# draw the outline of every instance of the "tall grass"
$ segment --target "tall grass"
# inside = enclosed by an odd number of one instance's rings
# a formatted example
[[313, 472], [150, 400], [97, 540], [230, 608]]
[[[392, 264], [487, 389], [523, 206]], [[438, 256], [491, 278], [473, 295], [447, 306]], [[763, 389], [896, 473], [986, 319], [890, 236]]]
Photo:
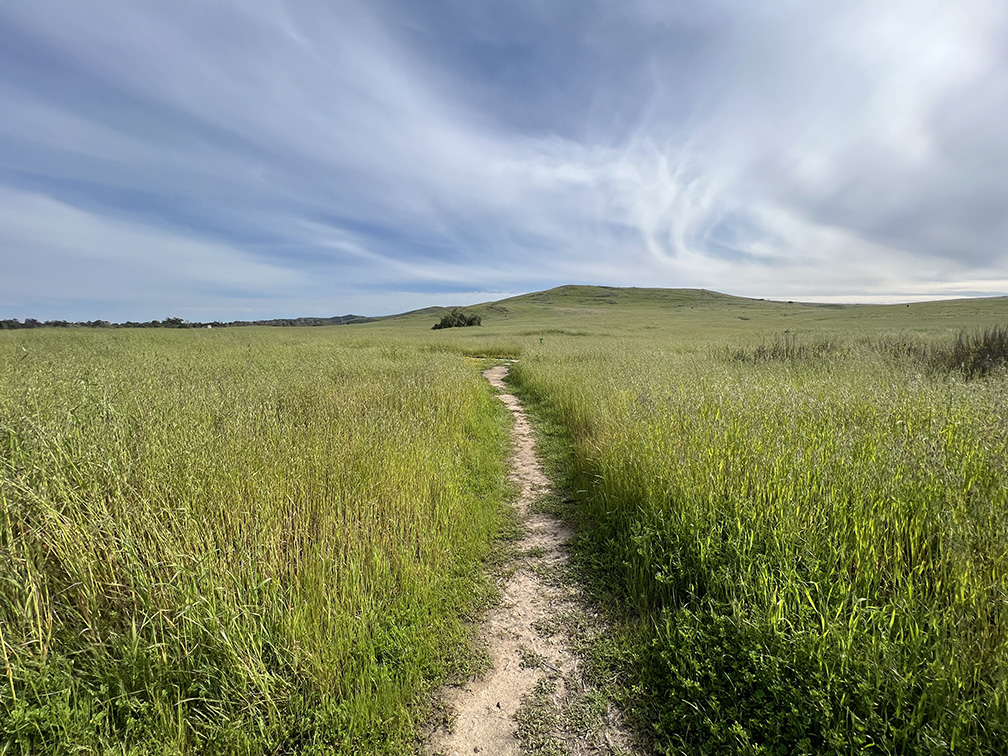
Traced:
[[956, 374], [968, 380], [983, 378], [1008, 368], [1008, 327], [990, 326], [971, 331], [961, 330], [953, 340], [927, 340], [903, 335], [874, 339], [869, 342], [875, 351], [898, 362], [918, 367], [940, 376]]
[[390, 337], [355, 338], [335, 330], [247, 331], [24, 332], [0, 338], [0, 740], [8, 753], [392, 753], [412, 750], [420, 693], [465, 663], [467, 631], [463, 623], [489, 595], [476, 573], [500, 524], [507, 420], [467, 358]]
[[525, 358], [512, 369], [513, 380], [541, 415], [561, 427], [574, 446], [574, 512], [581, 524], [581, 556], [627, 618], [620, 640], [608, 650], [627, 674], [627, 704], [649, 727], [658, 753], [1004, 753], [1008, 747], [1008, 425], [1008, 386], [1003, 376], [965, 382], [961, 372], [937, 376], [881, 357], [870, 348], [831, 350], [832, 359], [730, 360], [706, 346], [627, 339], [587, 349], [572, 340]]
[[969, 378], [986, 376], [999, 369], [1004, 370], [1008, 365], [1008, 327], [994, 326], [972, 332], [961, 331], [953, 346], [936, 358], [950, 370], [959, 370]]
[[820, 360], [830, 358], [838, 352], [840, 347], [836, 339], [822, 338], [808, 342], [800, 340], [796, 334], [786, 332], [769, 341], [765, 340], [756, 345], [729, 349], [728, 354], [736, 361], [757, 364], [772, 362], [794, 363], [810, 360]]

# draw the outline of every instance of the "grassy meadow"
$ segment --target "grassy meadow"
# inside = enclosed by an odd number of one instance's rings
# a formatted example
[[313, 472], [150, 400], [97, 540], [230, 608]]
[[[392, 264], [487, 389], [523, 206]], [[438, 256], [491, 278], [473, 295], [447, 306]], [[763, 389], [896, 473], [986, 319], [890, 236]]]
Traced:
[[657, 754], [1002, 753], [1008, 751], [1008, 382], [1004, 364], [958, 335], [1008, 324], [1008, 299], [874, 306], [809, 305], [744, 299], [698, 291], [566, 287], [465, 309], [483, 318], [481, 328], [430, 330], [445, 311], [437, 307], [369, 324], [309, 329], [242, 328], [207, 331], [21, 331], [0, 333], [0, 717], [6, 753], [411, 753], [430, 686], [473, 665], [468, 625], [492, 595], [480, 568], [505, 523], [507, 418], [479, 375], [480, 357], [519, 357], [509, 380], [533, 413], [566, 496], [561, 511], [577, 525], [575, 561], [612, 622], [591, 653], [595, 675], [617, 687], [628, 715]]
[[[556, 335], [524, 352], [511, 377], [543, 424], [567, 446], [568, 514], [579, 526], [579, 560], [622, 622], [595, 650], [623, 680], [626, 707], [646, 727], [657, 753], [1004, 753], [1008, 746], [1008, 375], [1003, 361], [988, 372], [971, 368], [969, 338], [957, 344], [959, 331], [1008, 320], [1006, 300], [863, 308], [707, 301], [693, 292], [664, 318], [642, 323], [641, 312], [611, 313], [602, 336]], [[567, 291], [567, 308], [590, 298]], [[997, 343], [1004, 342], [1004, 330], [987, 330]]]
[[704, 292], [565, 287], [475, 309], [489, 329], [514, 335], [522, 351], [510, 381], [533, 410], [569, 492], [562, 511], [578, 525], [577, 561], [616, 621], [594, 650], [599, 673], [621, 684], [624, 704], [657, 753], [693, 754], [848, 753], [1004, 753], [1008, 748], [1008, 374], [1008, 302], [1005, 298], [886, 306], [844, 306], [755, 301]]
[[426, 690], [472, 664], [467, 624], [492, 594], [479, 569], [503, 522], [508, 419], [479, 376], [478, 363], [461, 353], [391, 335], [375, 337], [338, 329], [247, 329], [216, 330], [57, 330], [4, 332], [0, 342], [0, 753], [398, 753], [412, 750]]

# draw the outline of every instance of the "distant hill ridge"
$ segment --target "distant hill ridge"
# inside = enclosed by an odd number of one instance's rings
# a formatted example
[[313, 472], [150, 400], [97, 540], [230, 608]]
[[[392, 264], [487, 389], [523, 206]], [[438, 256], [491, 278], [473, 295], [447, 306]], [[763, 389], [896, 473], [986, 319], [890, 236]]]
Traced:
[[272, 326], [287, 327], [344, 325], [356, 323], [372, 322], [378, 318], [349, 314], [344, 316], [283, 318], [256, 320], [217, 321], [203, 322], [186, 321], [180, 318], [170, 317], [162, 321], [155, 320], [143, 322], [130, 321], [119, 323], [103, 320], [81, 321], [52, 320], [42, 321], [29, 317], [23, 322], [16, 319], [0, 320], [0, 330], [28, 329], [43, 327], [135, 328], [173, 328], [177, 329], [234, 327], [247, 326]]
[[[650, 288], [585, 285], [563, 285], [550, 289], [472, 305], [461, 309], [477, 314], [490, 321], [511, 315], [547, 309], [570, 314], [601, 314], [612, 309], [629, 306], [645, 309], [705, 308], [718, 309], [794, 306], [822, 310], [881, 307], [891, 307], [895, 305], [874, 305], [811, 303], [742, 297], [704, 289], [686, 288]], [[114, 323], [103, 320], [72, 322], [61, 320], [39, 321], [30, 317], [23, 322], [14, 319], [0, 320], [0, 330], [22, 328], [55, 327], [142, 328], [210, 328], [249, 326], [268, 326], [289, 327], [347, 325], [404, 320], [435, 319], [451, 310], [454, 306], [431, 306], [396, 314], [370, 317], [351, 314], [329, 317], [307, 317], [201, 322], [190, 322], [173, 317], [160, 321]], [[990, 297], [985, 300], [1008, 299], [1004, 297]], [[915, 304], [924, 305], [938, 303], [921, 302]]]

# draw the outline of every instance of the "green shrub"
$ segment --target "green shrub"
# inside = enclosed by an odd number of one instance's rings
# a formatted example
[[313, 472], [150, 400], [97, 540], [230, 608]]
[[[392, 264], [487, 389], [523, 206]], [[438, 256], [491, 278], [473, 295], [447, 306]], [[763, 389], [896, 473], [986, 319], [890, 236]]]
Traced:
[[477, 315], [465, 313], [458, 308], [454, 308], [451, 312], [443, 316], [441, 320], [432, 327], [432, 330], [436, 330], [448, 328], [477, 326], [481, 325], [481, 317]]

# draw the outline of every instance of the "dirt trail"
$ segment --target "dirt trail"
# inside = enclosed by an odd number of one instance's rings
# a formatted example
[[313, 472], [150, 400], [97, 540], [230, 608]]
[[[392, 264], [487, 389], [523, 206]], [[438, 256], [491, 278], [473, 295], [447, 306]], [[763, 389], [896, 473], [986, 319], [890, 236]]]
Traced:
[[[514, 417], [513, 450], [510, 476], [521, 488], [515, 505], [524, 524], [524, 535], [517, 545], [520, 557], [514, 572], [503, 587], [503, 601], [489, 613], [481, 632], [493, 666], [483, 677], [444, 691], [444, 703], [454, 719], [449, 730], [441, 728], [430, 737], [427, 753], [454, 756], [477, 753], [508, 755], [530, 752], [554, 754], [601, 754], [626, 753], [629, 740], [618, 723], [618, 714], [597, 691], [591, 691], [578, 674], [579, 660], [570, 647], [575, 626], [581, 632], [593, 622], [585, 614], [578, 591], [566, 577], [566, 552], [563, 547], [572, 534], [559, 519], [532, 509], [534, 502], [552, 488], [536, 454], [533, 430], [518, 399], [506, 391], [507, 366], [496, 366], [483, 373]], [[577, 723], [564, 713], [577, 709]]]

